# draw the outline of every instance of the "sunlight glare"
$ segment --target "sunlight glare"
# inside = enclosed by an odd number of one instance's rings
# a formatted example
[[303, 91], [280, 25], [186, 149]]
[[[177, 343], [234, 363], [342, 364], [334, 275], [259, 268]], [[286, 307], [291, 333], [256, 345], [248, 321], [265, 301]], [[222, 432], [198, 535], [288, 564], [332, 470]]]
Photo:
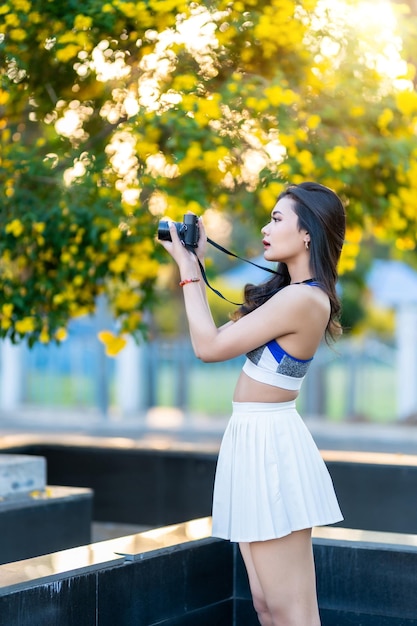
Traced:
[[397, 21], [394, 11], [390, 2], [386, 0], [379, 0], [379, 2], [375, 2], [366, 1], [360, 2], [354, 13], [355, 20], [359, 29], [366, 35], [372, 39], [375, 45], [375, 57], [376, 69], [382, 74], [392, 79], [402, 75], [406, 72], [407, 64], [401, 57], [402, 42], [397, 30]]
[[357, 50], [366, 65], [374, 68], [382, 76], [395, 83], [396, 79], [405, 75], [407, 71], [407, 62], [401, 57], [402, 47], [402, 42], [398, 29], [398, 24], [395, 12], [389, 0], [337, 0], [320, 0], [317, 6], [315, 31], [319, 33], [325, 23], [330, 27], [331, 36], [321, 38], [321, 54], [325, 57], [337, 60], [343, 43], [338, 41], [338, 28], [343, 29], [343, 25], [350, 25], [357, 35]]

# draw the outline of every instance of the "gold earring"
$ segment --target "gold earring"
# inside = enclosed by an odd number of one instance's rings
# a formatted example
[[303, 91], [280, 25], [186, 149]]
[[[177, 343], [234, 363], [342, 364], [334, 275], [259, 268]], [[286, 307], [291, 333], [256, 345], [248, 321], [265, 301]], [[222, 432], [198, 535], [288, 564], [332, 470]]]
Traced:
[[309, 242], [307, 241], [305, 241], [305, 249], [308, 250], [309, 250]]

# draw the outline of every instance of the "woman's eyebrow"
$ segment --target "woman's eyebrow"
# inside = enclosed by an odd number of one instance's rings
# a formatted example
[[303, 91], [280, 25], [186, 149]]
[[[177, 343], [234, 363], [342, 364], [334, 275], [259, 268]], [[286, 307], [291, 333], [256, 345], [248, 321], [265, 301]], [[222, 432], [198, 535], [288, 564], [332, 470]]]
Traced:
[[281, 211], [277, 209], [275, 209], [273, 210], [271, 215], [274, 217], [277, 214], [283, 215]]

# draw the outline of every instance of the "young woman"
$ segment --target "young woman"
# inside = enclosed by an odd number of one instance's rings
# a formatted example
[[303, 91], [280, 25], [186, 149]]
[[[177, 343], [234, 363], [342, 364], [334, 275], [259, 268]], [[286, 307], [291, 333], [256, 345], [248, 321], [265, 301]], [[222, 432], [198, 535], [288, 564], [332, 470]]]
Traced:
[[239, 543], [247, 571], [255, 608], [262, 626], [320, 626], [311, 537], [311, 527], [334, 523], [342, 519], [330, 476], [318, 450], [296, 410], [295, 403], [304, 376], [323, 337], [332, 339], [341, 332], [338, 320], [340, 306], [336, 292], [337, 266], [345, 236], [345, 212], [339, 197], [325, 186], [310, 181], [297, 185], [290, 185], [279, 197], [269, 222], [262, 230], [265, 260], [278, 262], [278, 274], [260, 286], [248, 285], [245, 289], [245, 303], [235, 314], [232, 321], [218, 329], [212, 319], [198, 262], [204, 260], [206, 238], [201, 219], [199, 244], [195, 255], [185, 248], [179, 238], [174, 223], [170, 225], [171, 242], [161, 242], [179, 266], [191, 339], [196, 356], [206, 362], [224, 361], [243, 354], [247, 357], [234, 392], [232, 416], [224, 434], [217, 466], [213, 502], [213, 535]]

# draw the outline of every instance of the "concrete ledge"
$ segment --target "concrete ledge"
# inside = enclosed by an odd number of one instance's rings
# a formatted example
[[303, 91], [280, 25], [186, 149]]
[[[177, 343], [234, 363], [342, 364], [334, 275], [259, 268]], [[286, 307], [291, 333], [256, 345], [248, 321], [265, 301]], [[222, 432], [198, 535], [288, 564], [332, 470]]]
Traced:
[[27, 496], [34, 491], [44, 491], [46, 484], [46, 462], [44, 458], [25, 455], [14, 455], [0, 454], [0, 499], [22, 497]]
[[[252, 607], [246, 573], [236, 545], [210, 537], [210, 519], [200, 519], [131, 536], [90, 545], [11, 564], [0, 566], [0, 613], [2, 622], [8, 626], [22, 626], [62, 624], [66, 626], [107, 626], [140, 624], [144, 626], [211, 626], [216, 623], [231, 626], [255, 626], [259, 623]], [[335, 528], [315, 530], [314, 543], [322, 626], [417, 626], [417, 597], [415, 593], [415, 573], [417, 565], [417, 537], [364, 532], [360, 541], [357, 531]]]
[[89, 543], [91, 539], [92, 505], [93, 495], [91, 489], [65, 487], [47, 487], [45, 491], [33, 497], [14, 499], [0, 502], [0, 563], [3, 564]]

